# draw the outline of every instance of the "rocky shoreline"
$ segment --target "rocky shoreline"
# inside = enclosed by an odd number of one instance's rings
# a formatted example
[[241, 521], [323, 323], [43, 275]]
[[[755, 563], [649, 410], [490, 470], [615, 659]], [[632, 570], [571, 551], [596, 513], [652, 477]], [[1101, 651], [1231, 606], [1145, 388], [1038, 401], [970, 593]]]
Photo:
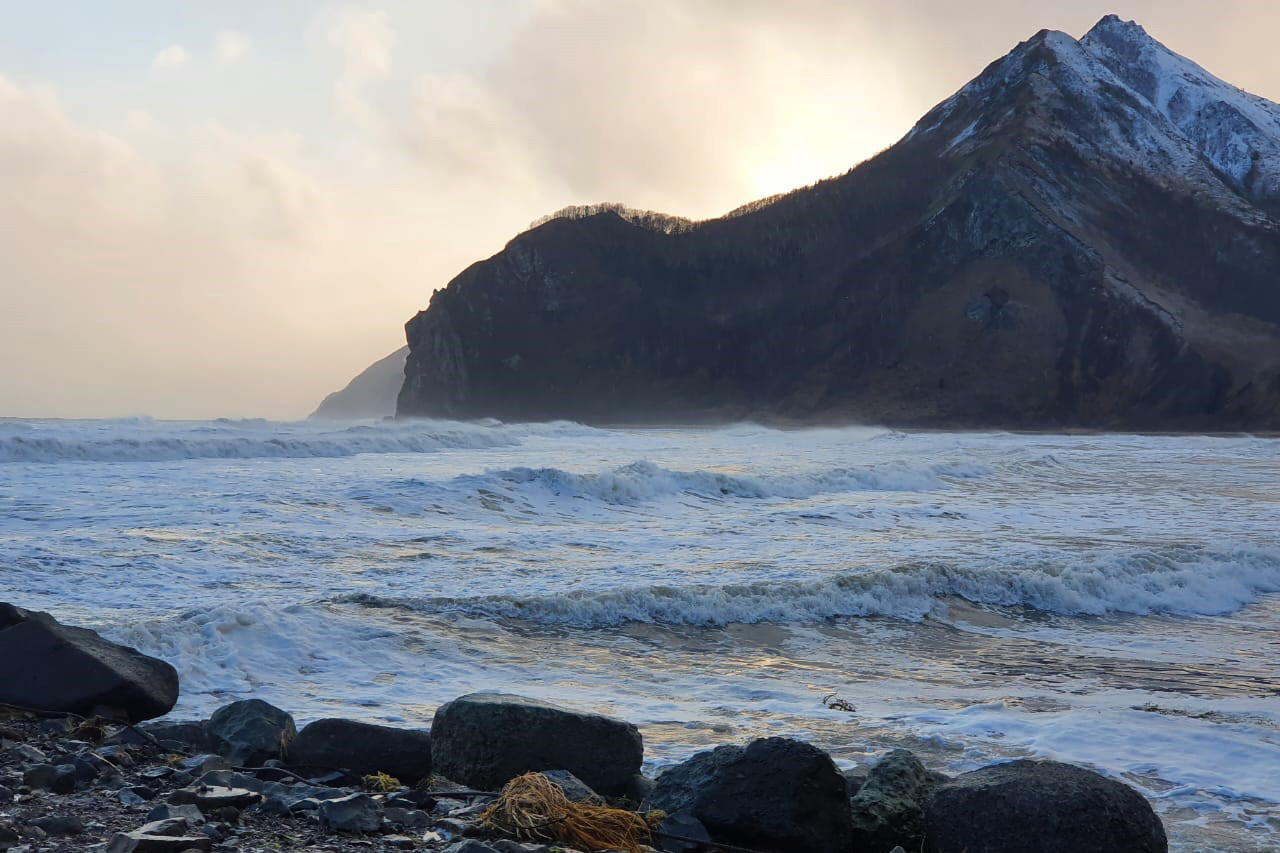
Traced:
[[252, 697], [221, 707], [206, 720], [154, 720], [173, 709], [179, 689], [169, 665], [38, 613], [0, 603], [0, 757], [0, 850], [28, 853], [39, 851], [367, 851], [426, 850], [453, 853], [547, 853], [562, 850], [764, 851], [783, 853], [891, 853], [897, 849], [935, 853], [1066, 853], [1167, 851], [1166, 833], [1149, 803], [1132, 788], [1081, 767], [1026, 759], [950, 777], [928, 769], [909, 751], [895, 750], [870, 767], [841, 771], [827, 754], [805, 742], [773, 737], [703, 752], [651, 779], [642, 775], [643, 738], [632, 723], [507, 694], [473, 693], [440, 706], [429, 732], [336, 719], [314, 721], [299, 731], [289, 713]]

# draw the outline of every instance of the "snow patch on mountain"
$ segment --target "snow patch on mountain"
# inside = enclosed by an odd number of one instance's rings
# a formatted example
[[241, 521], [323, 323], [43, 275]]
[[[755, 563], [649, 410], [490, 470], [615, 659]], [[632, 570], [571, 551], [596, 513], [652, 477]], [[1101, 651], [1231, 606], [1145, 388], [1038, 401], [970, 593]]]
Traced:
[[1230, 179], [1231, 184], [1256, 198], [1280, 198], [1280, 105], [1232, 86], [1150, 37], [1140, 25], [1111, 15], [1101, 20], [1080, 42], [1081, 46], [1167, 118], [1212, 166]]

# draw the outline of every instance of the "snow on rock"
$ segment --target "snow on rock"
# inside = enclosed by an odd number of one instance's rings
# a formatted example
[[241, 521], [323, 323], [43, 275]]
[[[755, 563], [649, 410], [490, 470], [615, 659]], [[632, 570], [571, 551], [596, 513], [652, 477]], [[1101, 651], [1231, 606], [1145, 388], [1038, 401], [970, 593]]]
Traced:
[[1166, 117], [1209, 163], [1236, 187], [1255, 198], [1280, 198], [1280, 105], [1246, 92], [1219, 79], [1190, 60], [1171, 51], [1151, 36], [1139, 25], [1111, 15], [1102, 19], [1080, 42], [1081, 46]]

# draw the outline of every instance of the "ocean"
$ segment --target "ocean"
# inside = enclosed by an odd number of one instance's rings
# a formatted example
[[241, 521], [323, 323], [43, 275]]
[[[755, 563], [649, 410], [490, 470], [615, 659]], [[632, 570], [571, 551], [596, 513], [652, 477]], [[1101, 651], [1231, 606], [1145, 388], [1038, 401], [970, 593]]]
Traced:
[[953, 774], [1012, 757], [1046, 757], [1083, 764], [1133, 785], [1156, 804], [1176, 850], [1274, 850], [1280, 839], [1280, 440], [1246, 437], [907, 432], [876, 428], [595, 429], [571, 423], [317, 422], [0, 419], [0, 598], [89, 627], [174, 663], [183, 681], [176, 718], [198, 717], [235, 698], [259, 696], [292, 712], [300, 723], [329, 715], [428, 726], [436, 705], [474, 689], [513, 692], [619, 716], [641, 726], [649, 772], [710, 746], [777, 734], [809, 739], [846, 767], [870, 764], [888, 749], [906, 746], [934, 768]]

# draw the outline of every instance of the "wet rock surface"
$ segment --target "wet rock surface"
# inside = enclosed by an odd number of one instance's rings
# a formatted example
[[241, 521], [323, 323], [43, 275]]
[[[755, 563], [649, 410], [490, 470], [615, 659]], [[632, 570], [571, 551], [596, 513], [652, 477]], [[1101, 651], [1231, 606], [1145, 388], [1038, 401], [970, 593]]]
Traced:
[[359, 775], [383, 772], [411, 786], [432, 773], [430, 734], [422, 730], [404, 729], [340, 719], [323, 719], [307, 724], [289, 746], [288, 757], [292, 764], [341, 767]]
[[47, 613], [26, 610], [7, 603], [0, 603], [0, 701], [28, 708], [88, 715], [102, 709], [135, 722], [163, 715], [173, 708], [179, 693], [178, 674], [170, 664], [107, 640], [88, 629], [64, 625]]
[[1149, 803], [1132, 788], [1087, 769], [1059, 762], [1022, 760], [965, 773], [938, 787], [925, 813], [926, 850], [932, 853], [1018, 853], [1025, 850], [1040, 853], [1101, 853], [1118, 850], [1127, 853], [1164, 853], [1168, 846], [1163, 826]]
[[595, 791], [607, 795], [623, 795], [640, 769], [644, 745], [638, 730], [633, 724], [595, 714], [579, 713], [536, 700], [506, 694], [476, 693], [448, 702], [437, 710], [431, 732], [433, 763], [436, 773], [470, 785], [492, 790], [526, 771], [567, 770]]
[[688, 813], [702, 822], [715, 840], [772, 850], [805, 853], [818, 850], [848, 850], [851, 842], [851, 820], [846, 781], [827, 754], [808, 744], [784, 738], [768, 738], [754, 741], [745, 747], [724, 746], [699, 754], [659, 776], [651, 796], [652, 805], [670, 813]]

